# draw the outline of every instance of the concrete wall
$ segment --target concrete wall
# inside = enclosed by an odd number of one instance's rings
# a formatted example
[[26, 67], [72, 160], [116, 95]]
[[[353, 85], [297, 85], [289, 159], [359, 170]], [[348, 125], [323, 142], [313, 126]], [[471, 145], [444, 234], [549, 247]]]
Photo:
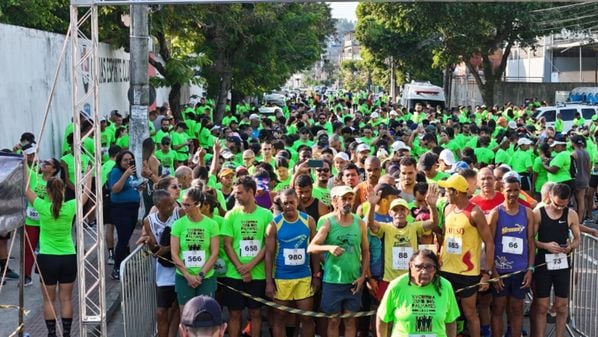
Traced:
[[522, 104], [526, 98], [531, 98], [536, 97], [541, 100], [546, 100], [548, 104], [555, 104], [555, 93], [558, 91], [569, 91], [576, 87], [592, 86], [587, 83], [572, 82], [570, 83], [533, 83], [511, 82], [497, 84], [495, 88], [494, 99], [496, 104], [501, 104], [505, 102], [510, 101], [516, 104]]
[[[0, 64], [3, 68], [0, 72], [0, 129], [0, 148], [11, 148], [18, 142], [22, 132], [32, 132], [37, 136], [40, 131], [46, 104], [64, 41], [66, 36], [57, 34], [15, 26], [0, 24]], [[129, 109], [127, 94], [129, 86], [129, 54], [105, 44], [99, 44], [100, 85], [99, 92], [99, 115], [106, 115], [113, 110], [118, 110], [127, 116]], [[60, 155], [65, 127], [70, 123], [72, 115], [71, 74], [71, 48], [69, 43], [65, 59], [61, 66], [58, 80], [44, 133], [38, 142], [41, 159]], [[169, 88], [159, 88], [156, 92], [156, 104], [159, 106], [168, 101]], [[193, 86], [182, 90], [182, 101], [187, 102], [191, 94], [202, 94], [202, 88]], [[84, 83], [78, 83], [79, 90], [86, 90]], [[90, 69], [85, 64], [83, 69]]]

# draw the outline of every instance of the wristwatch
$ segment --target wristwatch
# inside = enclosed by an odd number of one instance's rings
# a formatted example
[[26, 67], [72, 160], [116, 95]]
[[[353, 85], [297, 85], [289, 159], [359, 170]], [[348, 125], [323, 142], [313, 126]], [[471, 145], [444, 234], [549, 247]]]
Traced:
[[491, 277], [492, 277], [493, 273], [492, 270], [487, 270], [483, 272], [485, 273], [485, 274]]
[[202, 282], [205, 278], [205, 273], [202, 271], [200, 271], [198, 275], [202, 280]]

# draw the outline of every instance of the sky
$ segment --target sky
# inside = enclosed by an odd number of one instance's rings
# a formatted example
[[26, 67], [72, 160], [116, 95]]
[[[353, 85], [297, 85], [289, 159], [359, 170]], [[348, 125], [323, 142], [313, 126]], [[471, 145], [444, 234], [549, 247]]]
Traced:
[[332, 18], [343, 18], [347, 19], [351, 21], [356, 21], [357, 19], [355, 13], [356, 8], [359, 2], [352, 2], [349, 1], [345, 2], [328, 2], [332, 10]]

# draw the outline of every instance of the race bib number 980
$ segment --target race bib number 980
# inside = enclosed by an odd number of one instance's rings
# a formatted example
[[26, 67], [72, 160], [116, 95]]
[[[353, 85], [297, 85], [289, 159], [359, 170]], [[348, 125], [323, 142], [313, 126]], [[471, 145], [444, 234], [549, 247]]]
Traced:
[[290, 266], [304, 265], [306, 261], [306, 258], [305, 249], [289, 249], [285, 248], [284, 250], [283, 248], [284, 260], [284, 264]]
[[261, 247], [260, 241], [256, 240], [241, 240], [240, 243], [240, 256], [243, 257], [256, 257]]
[[184, 251], [183, 254], [184, 261], [187, 268], [200, 268], [204, 266], [205, 262], [205, 252], [203, 251]]

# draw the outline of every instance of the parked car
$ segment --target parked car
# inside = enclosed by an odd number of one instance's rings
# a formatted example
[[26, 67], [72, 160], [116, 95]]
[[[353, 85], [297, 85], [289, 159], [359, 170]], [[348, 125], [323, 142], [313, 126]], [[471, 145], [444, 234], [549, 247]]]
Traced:
[[567, 132], [572, 128], [574, 119], [578, 111], [585, 120], [585, 124], [583, 125], [589, 126], [592, 118], [597, 112], [597, 107], [588, 105], [576, 104], [568, 104], [561, 106], [549, 106], [537, 108], [535, 112], [532, 116], [535, 120], [539, 120], [540, 118], [544, 118], [546, 122], [546, 126], [554, 126], [557, 113], [561, 115], [563, 122], [563, 132]]

